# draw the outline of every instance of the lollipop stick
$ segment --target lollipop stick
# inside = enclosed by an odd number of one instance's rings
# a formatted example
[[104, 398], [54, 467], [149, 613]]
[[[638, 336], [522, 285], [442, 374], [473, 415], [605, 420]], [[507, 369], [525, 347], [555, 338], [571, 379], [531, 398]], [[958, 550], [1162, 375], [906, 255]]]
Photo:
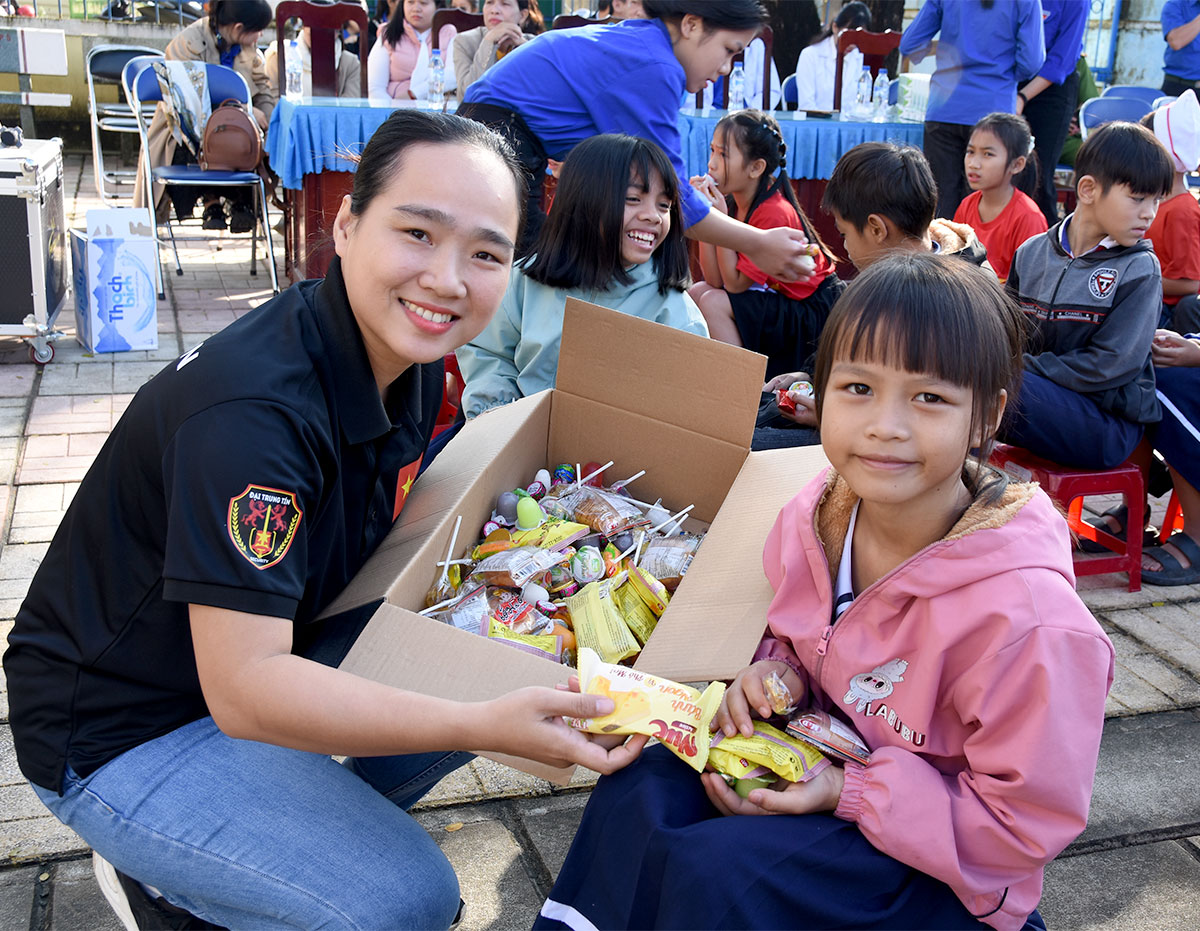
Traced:
[[614, 483], [612, 487], [615, 488], [619, 487], [623, 489], [631, 483], [646, 474], [646, 470], [643, 469], [626, 479]]
[[[609, 462], [590, 473], [586, 476], [580, 476], [577, 485], [583, 485], [592, 478], [600, 474], [614, 464], [614, 461], [610, 460]], [[577, 465], [577, 471], [579, 468], [578, 463]]]
[[653, 533], [674, 522], [688, 513], [694, 508], [694, 504], [688, 506], [676, 514], [652, 528], [649, 532]]
[[439, 585], [445, 584], [448, 578], [448, 570], [461, 525], [462, 517], [460, 514], [457, 518], [448, 549], [447, 548], [446, 560], [443, 564], [441, 577]]
[[619, 554], [614, 561], [618, 563], [623, 559], [635, 551], [641, 544], [643, 537], [642, 531], [639, 531], [637, 541], [628, 548]]

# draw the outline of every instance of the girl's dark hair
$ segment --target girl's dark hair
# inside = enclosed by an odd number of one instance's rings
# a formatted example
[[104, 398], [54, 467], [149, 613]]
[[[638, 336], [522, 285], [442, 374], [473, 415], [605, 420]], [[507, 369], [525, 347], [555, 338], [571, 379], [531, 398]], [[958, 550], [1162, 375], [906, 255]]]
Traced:
[[1033, 152], [1033, 137], [1029, 125], [1024, 116], [1001, 112], [994, 112], [984, 117], [973, 126], [972, 134], [981, 130], [989, 132], [997, 138], [1005, 149], [1008, 166], [1019, 157], [1024, 157], [1026, 161], [1024, 168], [1012, 179], [1013, 185], [1030, 197], [1034, 197], [1037, 191], [1039, 178], [1038, 161]]
[[216, 35], [219, 26], [241, 23], [250, 32], [265, 29], [274, 19], [271, 4], [266, 0], [213, 0], [210, 4], [209, 21], [210, 30]]
[[730, 214], [747, 223], [759, 206], [778, 190], [796, 211], [809, 242], [817, 244], [831, 264], [837, 260], [806, 215], [797, 198], [786, 170], [786, 158], [787, 148], [776, 120], [770, 115], [758, 110], [745, 109], [729, 113], [718, 122], [716, 129], [724, 128], [727, 139], [738, 148], [748, 163], [762, 158], [766, 166], [745, 217], [736, 217], [736, 205], [730, 204]]
[[[512, 175], [520, 216], [517, 230], [524, 222], [523, 212], [526, 199], [526, 175], [509, 143], [501, 136], [479, 123], [468, 119], [438, 112], [404, 109], [398, 109], [392, 113], [374, 133], [357, 159], [350, 209], [354, 216], [362, 215], [376, 196], [384, 189], [401, 167], [404, 154], [409, 147], [420, 144], [455, 145], [474, 146], [496, 155]], [[442, 179], [431, 179], [431, 183], [442, 183]]]
[[626, 193], [631, 184], [639, 184], [645, 193], [654, 174], [659, 175], [670, 203], [670, 230], [652, 256], [660, 293], [686, 288], [690, 273], [681, 212], [678, 181], [670, 161], [657, 143], [624, 134], [602, 134], [585, 139], [573, 148], [563, 164], [553, 204], [536, 243], [536, 255], [526, 261], [525, 273], [532, 279], [552, 287], [600, 291], [616, 283], [626, 285], [632, 281], [621, 256]]
[[[404, 1], [400, 0], [397, 9], [399, 15], [389, 16], [384, 33], [384, 38], [389, 46], [393, 46], [400, 40], [404, 33], [403, 28], [406, 21], [404, 14]], [[435, 9], [441, 9], [446, 7], [448, 0], [434, 0]], [[449, 50], [444, 50], [445, 55], [449, 54]]]
[[677, 21], [690, 14], [699, 16], [704, 20], [706, 30], [723, 29], [738, 30], [759, 29], [768, 19], [766, 11], [758, 0], [643, 0], [643, 9], [649, 18]]
[[[1001, 389], [1007, 391], [1010, 411], [1014, 405], [1023, 367], [1024, 323], [1021, 311], [1000, 285], [995, 275], [960, 259], [921, 252], [897, 252], [877, 262], [858, 275], [834, 305], [821, 336], [813, 375], [817, 417], [821, 414], [834, 359], [868, 360], [928, 375], [972, 390], [971, 436], [972, 458], [982, 472], [995, 441], [991, 429], [997, 415]], [[993, 501], [1003, 492], [1003, 486], [988, 489]]]
[[545, 24], [544, 17], [536, 0], [517, 0], [518, 6], [525, 14], [520, 27], [522, 32], [531, 35], [538, 35], [545, 31]]
[[1150, 129], [1136, 123], [1117, 121], [1108, 123], [1090, 132], [1076, 155], [1075, 170], [1076, 183], [1086, 175], [1092, 176], [1101, 185], [1101, 193], [1107, 193], [1115, 184], [1126, 184], [1133, 194], [1141, 196], [1156, 195], [1167, 197], [1174, 187], [1175, 165], [1171, 155]]
[[852, 0], [844, 5], [835, 18], [810, 44], [816, 44], [830, 37], [836, 29], [854, 29], [861, 28], [869, 30], [872, 24], [871, 13], [866, 4], [860, 0]]

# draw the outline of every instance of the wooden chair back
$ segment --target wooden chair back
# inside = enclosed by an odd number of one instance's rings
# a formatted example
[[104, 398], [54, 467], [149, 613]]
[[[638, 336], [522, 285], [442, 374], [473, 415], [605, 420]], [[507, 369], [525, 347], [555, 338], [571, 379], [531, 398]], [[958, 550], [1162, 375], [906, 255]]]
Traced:
[[[756, 37], [763, 41], [764, 46], [762, 101], [761, 109], [767, 112], [771, 111], [771, 65], [773, 57], [773, 29], [768, 25], [764, 25]], [[712, 107], [719, 109], [727, 109], [729, 85], [728, 75], [718, 89], [714, 89]], [[731, 72], [733, 64], [744, 63], [744, 51], [734, 56], [731, 62]], [[696, 96], [696, 108], [702, 110], [704, 91], [700, 90]]]
[[902, 35], [900, 31], [888, 30], [879, 33], [871, 32], [860, 28], [853, 30], [844, 30], [838, 37], [833, 106], [835, 110], [842, 110], [843, 72], [843, 61], [846, 51], [853, 46], [862, 52], [864, 64], [870, 67], [873, 80], [886, 65], [887, 58], [899, 47]]
[[286, 87], [286, 50], [288, 44], [284, 37], [283, 25], [290, 19], [297, 18], [310, 29], [313, 95], [337, 97], [338, 87], [335, 48], [344, 23], [353, 21], [359, 28], [360, 97], [368, 97], [367, 68], [367, 13], [360, 4], [350, 2], [316, 3], [305, 0], [284, 0], [275, 7], [276, 14], [278, 85], [282, 97]]
[[439, 37], [444, 26], [451, 25], [455, 27], [457, 34], [481, 26], [484, 22], [483, 15], [479, 13], [471, 13], [454, 8], [443, 8], [436, 11], [432, 20], [431, 49], [439, 49]]

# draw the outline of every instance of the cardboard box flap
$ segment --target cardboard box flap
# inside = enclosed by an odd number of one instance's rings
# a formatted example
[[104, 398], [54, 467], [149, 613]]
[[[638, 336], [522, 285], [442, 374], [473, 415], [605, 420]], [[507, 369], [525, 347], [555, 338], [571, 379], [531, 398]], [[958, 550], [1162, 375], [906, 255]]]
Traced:
[[395, 586], [409, 563], [420, 565], [420, 584], [431, 585], [436, 572], [435, 561], [442, 558], [452, 535], [455, 518], [462, 513], [463, 522], [454, 556], [459, 556], [479, 538], [479, 530], [491, 512], [494, 497], [473, 495], [471, 490], [485, 471], [500, 490], [518, 485], [541, 466], [540, 462], [531, 470], [526, 462], [529, 449], [545, 449], [553, 392], [547, 391], [511, 403], [472, 420], [473, 429], [461, 431], [414, 483], [399, 517], [387, 536], [347, 586], [321, 614], [322, 618], [380, 599], [396, 602]]
[[[400, 689], [451, 700], [470, 702], [491, 700], [509, 693], [517, 681], [523, 686], [535, 685], [551, 688], [566, 682], [573, 669], [500, 645], [496, 641], [467, 632], [385, 603], [379, 607], [339, 667], [343, 671]], [[561, 785], [567, 784], [575, 767], [557, 768], [527, 760], [519, 760], [499, 754], [484, 754]]]
[[556, 386], [558, 390], [589, 398], [619, 410], [640, 414], [749, 449], [765, 376], [766, 357], [714, 340], [691, 334], [570, 297], [566, 303]]
[[750, 452], [672, 602], [634, 666], [638, 669], [678, 681], [689, 682], [731, 678], [749, 662], [766, 628], [767, 609], [774, 595], [762, 569], [763, 544], [781, 508], [828, 464], [820, 447]]

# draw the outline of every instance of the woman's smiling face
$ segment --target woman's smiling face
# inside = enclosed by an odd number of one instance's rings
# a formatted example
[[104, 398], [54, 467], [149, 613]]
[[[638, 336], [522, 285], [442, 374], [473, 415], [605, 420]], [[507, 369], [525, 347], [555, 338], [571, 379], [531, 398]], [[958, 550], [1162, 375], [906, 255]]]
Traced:
[[382, 389], [412, 364], [435, 361], [477, 336], [492, 318], [506, 290], [519, 223], [519, 205], [512, 173], [496, 154], [471, 145], [418, 143], [403, 150], [391, 180], [357, 217], [350, 211], [351, 197], [345, 197], [334, 224], [334, 239], [351, 307], [359, 326], [376, 379]]

